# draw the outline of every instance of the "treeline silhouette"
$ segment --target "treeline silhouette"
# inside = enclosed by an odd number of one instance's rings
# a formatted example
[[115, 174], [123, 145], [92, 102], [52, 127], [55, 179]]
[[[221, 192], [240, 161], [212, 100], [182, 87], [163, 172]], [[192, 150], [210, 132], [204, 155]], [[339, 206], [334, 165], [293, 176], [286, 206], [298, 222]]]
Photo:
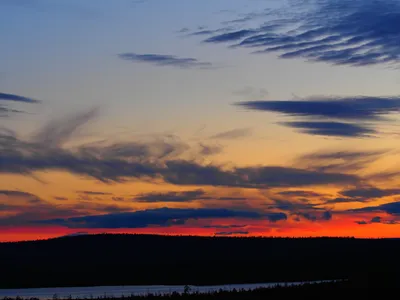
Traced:
[[0, 243], [0, 288], [58, 287], [75, 286], [134, 285], [203, 285], [272, 282], [287, 282], [338, 279], [349, 279], [360, 284], [400, 282], [399, 267], [400, 240], [392, 239], [314, 238], [259, 238], [201, 237], [181, 237], [177, 236], [102, 234], [104, 235], [86, 235], [38, 241], [11, 243]]
[[[388, 290], [399, 288], [398, 284], [394, 285], [379, 285], [375, 284], [370, 286], [360, 285], [350, 281], [336, 281], [338, 282], [304, 284], [295, 286], [290, 286], [278, 285], [274, 287], [266, 288], [260, 288], [252, 290], [236, 289], [229, 291], [220, 290], [206, 293], [192, 292], [160, 294], [134, 295], [127, 295], [120, 297], [107, 296], [83, 298], [68, 296], [70, 297], [62, 298], [54, 294], [51, 300], [114, 300], [201, 300], [243, 300], [270, 299], [281, 299], [286, 296], [294, 296], [300, 299], [311, 296], [317, 296], [327, 300], [332, 299], [336, 299], [341, 296], [348, 297], [348, 293], [349, 289], [356, 289], [356, 294], [352, 296], [363, 297], [367, 298], [371, 296], [369, 289], [384, 289]], [[37, 298], [22, 298], [18, 297], [14, 298], [6, 297], [2, 300], [41, 300]]]

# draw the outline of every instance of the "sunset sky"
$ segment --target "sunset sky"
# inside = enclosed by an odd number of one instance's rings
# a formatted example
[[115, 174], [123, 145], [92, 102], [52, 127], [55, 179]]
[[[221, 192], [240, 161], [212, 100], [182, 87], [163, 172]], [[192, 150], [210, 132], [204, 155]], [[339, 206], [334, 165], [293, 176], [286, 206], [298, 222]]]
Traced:
[[400, 124], [398, 114], [400, 110], [400, 2], [389, 0], [26, 0], [0, 0], [1, 67], [0, 72], [0, 241], [39, 239], [74, 234], [111, 232], [243, 236], [321, 236], [400, 237]]

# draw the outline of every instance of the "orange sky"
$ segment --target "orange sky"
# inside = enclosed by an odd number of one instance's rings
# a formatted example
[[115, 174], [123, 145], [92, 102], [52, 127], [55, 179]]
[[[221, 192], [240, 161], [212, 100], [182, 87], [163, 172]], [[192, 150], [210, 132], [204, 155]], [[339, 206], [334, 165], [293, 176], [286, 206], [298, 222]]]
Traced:
[[40, 1], [30, 4], [0, 0], [2, 42], [0, 56], [5, 58], [0, 75], [0, 241], [39, 239], [78, 233], [122, 232], [168, 234], [216, 235], [400, 237], [400, 141], [398, 131], [400, 104], [398, 72], [400, 48], [392, 42], [400, 33], [396, 22], [387, 30], [388, 23], [400, 17], [400, 5], [374, 0], [368, 6], [356, 1], [351, 5], [331, 5], [333, 0], [303, 1], [295, 9], [284, 1], [221, 0], [217, 1], [188, 0], [146, 1], [132, 5], [131, 1], [84, 1], [78, 0]]

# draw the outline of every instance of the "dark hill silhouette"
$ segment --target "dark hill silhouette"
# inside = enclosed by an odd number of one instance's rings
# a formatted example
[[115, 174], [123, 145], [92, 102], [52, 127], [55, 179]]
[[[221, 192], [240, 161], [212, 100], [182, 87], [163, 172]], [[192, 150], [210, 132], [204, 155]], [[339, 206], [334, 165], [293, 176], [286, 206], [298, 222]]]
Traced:
[[192, 237], [141, 235], [106, 235], [86, 235], [65, 237], [49, 240], [13, 243], [0, 243], [0, 288], [68, 286], [123, 285], [174, 284], [220, 284], [337, 279], [356, 278], [365, 283], [385, 277], [396, 278], [399, 267], [400, 240], [381, 239], [377, 240], [346, 238], [268, 238]]

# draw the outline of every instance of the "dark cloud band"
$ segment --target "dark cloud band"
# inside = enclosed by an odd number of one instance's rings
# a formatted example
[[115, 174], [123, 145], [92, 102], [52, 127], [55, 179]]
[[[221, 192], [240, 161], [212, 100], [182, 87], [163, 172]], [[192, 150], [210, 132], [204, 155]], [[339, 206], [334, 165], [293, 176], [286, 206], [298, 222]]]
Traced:
[[310, 61], [325, 62], [333, 65], [366, 66], [370, 65], [395, 64], [400, 63], [400, 47], [397, 42], [400, 38], [400, 5], [398, 1], [390, 0], [375, 1], [371, 0], [313, 0], [309, 1], [296, 1], [301, 4], [290, 7], [285, 7], [286, 11], [275, 10], [262, 14], [265, 22], [261, 27], [246, 27], [246, 23], [260, 17], [260, 15], [249, 15], [242, 19], [241, 28], [234, 30], [228, 27], [218, 28], [212, 35], [203, 41], [206, 43], [228, 43], [232, 47], [256, 48], [256, 53], [278, 53], [280, 58], [300, 58]]

